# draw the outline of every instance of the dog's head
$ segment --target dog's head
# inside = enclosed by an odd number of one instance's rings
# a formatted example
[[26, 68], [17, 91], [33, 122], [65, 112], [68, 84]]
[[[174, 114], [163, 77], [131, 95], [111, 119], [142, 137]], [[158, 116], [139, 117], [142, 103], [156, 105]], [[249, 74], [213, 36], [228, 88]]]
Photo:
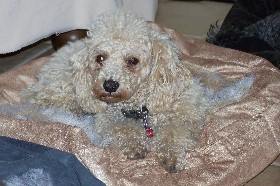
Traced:
[[[178, 94], [189, 81], [190, 77], [189, 71], [183, 68], [179, 59], [179, 53], [177, 48], [167, 35], [156, 32], [150, 28], [147, 22], [143, 19], [128, 12], [119, 11], [114, 13], [104, 15], [94, 24], [93, 29], [89, 31], [89, 37], [85, 40], [86, 44], [85, 48], [72, 56], [72, 64], [74, 68], [74, 81], [77, 97], [83, 109], [92, 112], [92, 108], [96, 105], [100, 104], [104, 106], [109, 104], [122, 102], [128, 100], [136, 99], [143, 100], [138, 97], [141, 91], [141, 96], [146, 90], [147, 95], [155, 101], [164, 98], [158, 94], [172, 94], [175, 89]], [[95, 103], [88, 104], [92, 101]]]

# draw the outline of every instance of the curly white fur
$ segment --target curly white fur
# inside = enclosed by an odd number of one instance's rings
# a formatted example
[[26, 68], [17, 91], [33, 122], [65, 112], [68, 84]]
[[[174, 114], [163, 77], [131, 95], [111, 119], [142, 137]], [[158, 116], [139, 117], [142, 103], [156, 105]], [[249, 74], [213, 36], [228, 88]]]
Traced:
[[[99, 146], [104, 146], [113, 143], [129, 158], [133, 159], [146, 157], [147, 152], [152, 150], [156, 151], [158, 160], [166, 170], [172, 172], [183, 169], [186, 164], [185, 153], [194, 149], [196, 139], [203, 126], [206, 115], [209, 109], [216, 109], [219, 105], [237, 101], [247, 93], [253, 82], [253, 77], [247, 77], [226, 87], [220, 91], [214, 91], [202, 85], [197, 78], [193, 77], [188, 67], [189, 63], [185, 61], [180, 61], [180, 50], [167, 34], [157, 32], [150, 28], [148, 23], [141, 18], [129, 12], [117, 11], [117, 12], [104, 14], [93, 26], [89, 33], [87, 38], [64, 47], [51, 57], [49, 61], [42, 67], [38, 76], [38, 82], [26, 90], [22, 95], [26, 100], [39, 105], [63, 109], [81, 115], [86, 114], [96, 114], [96, 120], [93, 126], [85, 130], [92, 130], [102, 137], [98, 142]], [[149, 144], [146, 139], [146, 135], [140, 120], [135, 120], [124, 117], [120, 109], [139, 109], [141, 105], [146, 105], [150, 113], [148, 122], [156, 133]], [[104, 83], [109, 80], [118, 83], [116, 90], [106, 91]], [[92, 141], [96, 140], [89, 135]]]

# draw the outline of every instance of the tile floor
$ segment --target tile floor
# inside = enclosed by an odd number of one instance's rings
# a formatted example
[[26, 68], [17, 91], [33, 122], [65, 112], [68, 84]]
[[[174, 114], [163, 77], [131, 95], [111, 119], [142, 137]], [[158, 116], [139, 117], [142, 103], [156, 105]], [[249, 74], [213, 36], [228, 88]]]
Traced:
[[[172, 28], [186, 35], [190, 35], [199, 37], [203, 38], [206, 34], [209, 28], [209, 25], [214, 23], [218, 20], [220, 24], [224, 19], [227, 13], [231, 7], [231, 3], [223, 3], [204, 1], [186, 1], [164, 0], [159, 0], [158, 14], [157, 15], [156, 22], [167, 27]], [[0, 74], [12, 68], [19, 66], [39, 57], [49, 55], [54, 52], [51, 43], [49, 39], [46, 39], [26, 48], [25, 48], [20, 51], [10, 54], [0, 55]], [[266, 169], [259, 175], [246, 184], [246, 186], [280, 186], [280, 166], [271, 166]]]

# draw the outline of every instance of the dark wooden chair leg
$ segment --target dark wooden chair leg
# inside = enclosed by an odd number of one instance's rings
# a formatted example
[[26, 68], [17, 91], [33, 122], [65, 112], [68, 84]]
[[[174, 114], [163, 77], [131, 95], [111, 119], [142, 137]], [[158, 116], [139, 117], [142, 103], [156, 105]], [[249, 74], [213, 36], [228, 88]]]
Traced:
[[51, 40], [54, 50], [58, 50], [59, 49], [63, 46], [69, 42], [72, 42], [83, 38], [87, 36], [87, 30], [82, 29], [78, 29], [76, 30], [75, 30], [59, 34], [60, 35], [53, 35], [51, 36]]

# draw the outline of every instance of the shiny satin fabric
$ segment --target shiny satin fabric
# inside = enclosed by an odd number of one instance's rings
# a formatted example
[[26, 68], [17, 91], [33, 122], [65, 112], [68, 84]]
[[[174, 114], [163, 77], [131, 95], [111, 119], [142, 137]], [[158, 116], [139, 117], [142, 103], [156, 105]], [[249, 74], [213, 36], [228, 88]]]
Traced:
[[[242, 185], [258, 174], [275, 160], [280, 153], [280, 71], [264, 59], [245, 53], [212, 45], [197, 39], [187, 38], [172, 30], [151, 23], [152, 27], [157, 30], [170, 33], [172, 37], [179, 45], [182, 53], [181, 58], [189, 61], [198, 67], [218, 72], [230, 78], [238, 78], [250, 74], [254, 74], [256, 79], [249, 95], [239, 102], [223, 107], [208, 117], [203, 131], [200, 137], [196, 150], [186, 155], [187, 163], [186, 170], [172, 174], [168, 173], [156, 162], [154, 153], [150, 153], [145, 159], [137, 160], [127, 160], [116, 148], [100, 149], [90, 144], [85, 135], [79, 128], [68, 126], [58, 123], [39, 123], [20, 120], [6, 116], [0, 116], [0, 135], [7, 136], [33, 142], [73, 153], [98, 178], [108, 185], [204, 185]], [[30, 63], [0, 75], [0, 103], [20, 104], [19, 92], [27, 86], [36, 81], [35, 75], [40, 67], [48, 58], [41, 58]]]

